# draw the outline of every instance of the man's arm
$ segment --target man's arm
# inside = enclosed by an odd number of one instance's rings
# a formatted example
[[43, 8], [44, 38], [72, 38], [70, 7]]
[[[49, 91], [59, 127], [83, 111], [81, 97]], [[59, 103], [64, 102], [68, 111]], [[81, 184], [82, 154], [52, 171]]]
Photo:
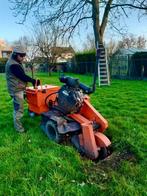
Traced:
[[32, 78], [25, 74], [24, 70], [18, 65], [16, 64], [12, 64], [10, 67], [11, 72], [18, 78], [23, 81], [26, 82], [31, 82], [34, 86], [36, 81], [36, 80]]

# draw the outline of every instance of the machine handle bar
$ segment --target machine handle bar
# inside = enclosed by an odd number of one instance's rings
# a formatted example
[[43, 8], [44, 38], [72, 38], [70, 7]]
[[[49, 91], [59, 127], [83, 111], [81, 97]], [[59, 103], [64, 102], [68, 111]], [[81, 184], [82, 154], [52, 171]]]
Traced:
[[62, 76], [59, 78], [60, 82], [65, 83], [67, 86], [75, 88], [81, 88], [79, 89], [83, 90], [83, 92], [87, 94], [90, 94], [94, 91], [92, 89], [84, 84], [79, 82], [79, 79], [70, 77], [68, 76]]

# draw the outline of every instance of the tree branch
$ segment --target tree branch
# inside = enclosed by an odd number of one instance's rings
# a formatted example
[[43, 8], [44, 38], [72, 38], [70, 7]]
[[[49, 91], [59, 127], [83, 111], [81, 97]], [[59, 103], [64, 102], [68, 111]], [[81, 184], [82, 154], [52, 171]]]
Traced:
[[131, 4], [112, 4], [111, 9], [118, 7], [128, 7], [137, 9], [146, 10], [147, 10], [147, 6], [144, 6], [144, 7]]

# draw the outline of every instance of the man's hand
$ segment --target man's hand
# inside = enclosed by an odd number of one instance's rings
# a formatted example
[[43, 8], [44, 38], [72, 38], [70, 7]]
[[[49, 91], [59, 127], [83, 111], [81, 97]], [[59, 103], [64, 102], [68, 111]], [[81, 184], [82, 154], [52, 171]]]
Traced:
[[32, 79], [32, 83], [34, 87], [34, 88], [40, 85], [40, 80], [38, 79]]
[[36, 81], [35, 79], [34, 79], [32, 79], [32, 84], [34, 87], [35, 89]]
[[39, 86], [40, 84], [40, 80], [38, 78], [36, 81], [36, 85]]

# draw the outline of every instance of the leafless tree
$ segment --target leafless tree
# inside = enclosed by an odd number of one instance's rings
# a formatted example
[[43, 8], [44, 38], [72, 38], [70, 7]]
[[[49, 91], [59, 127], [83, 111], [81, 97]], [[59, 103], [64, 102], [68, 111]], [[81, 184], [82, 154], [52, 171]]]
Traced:
[[47, 64], [48, 68], [49, 75], [51, 75], [51, 72], [54, 67], [54, 65], [56, 62], [57, 57], [56, 53], [54, 49], [55, 48], [60, 44], [59, 36], [60, 30], [53, 25], [49, 27], [45, 25], [39, 25], [35, 27], [34, 28], [34, 37], [36, 45], [37, 46], [39, 50], [39, 54], [40, 56], [44, 62], [43, 63]]
[[[121, 33], [122, 31], [122, 17], [129, 17], [130, 13], [136, 10], [140, 11], [139, 12], [139, 17], [144, 16], [142, 15], [147, 15], [147, 0], [88, 0], [28, 0], [8, 0], [12, 2], [12, 8], [14, 12], [15, 16], [21, 16], [21, 23], [23, 23], [31, 12], [33, 12], [33, 14], [41, 24], [47, 24], [50, 26], [54, 25], [58, 26], [61, 32], [64, 37], [68, 32], [69, 38], [75, 33], [78, 28], [82, 27], [84, 26], [81, 24], [94, 26], [93, 27], [95, 42], [95, 47], [103, 48], [104, 42], [104, 34], [108, 25]], [[101, 64], [103, 56], [101, 54], [100, 56], [99, 66]], [[105, 62], [106, 65], [106, 59]]]
[[29, 44], [30, 45], [29, 41], [30, 43], [30, 38], [26, 36], [23, 36], [21, 37], [17, 40], [16, 40], [12, 43], [13, 47], [17, 45], [21, 45], [27, 52], [28, 48]]
[[108, 1], [102, 0], [103, 1], [97, 0], [53, 0], [55, 1], [49, 0], [36, 0], [38, 1], [30, 0], [9, 0], [12, 4], [12, 8], [14, 11], [15, 16], [22, 15], [21, 22], [23, 23], [31, 12], [33, 12], [35, 17], [37, 18], [39, 22], [46, 24], [51, 25], [51, 26], [55, 24], [61, 29], [63, 34], [69, 33], [70, 37], [74, 32], [84, 21], [89, 19], [92, 20], [95, 39], [95, 45], [97, 45], [97, 42], [103, 44], [104, 33], [108, 23], [116, 29], [119, 30], [118, 26], [116, 24], [116, 20], [118, 25], [118, 20], [122, 15], [128, 17], [129, 15], [129, 11], [139, 10], [139, 14], [146, 14], [147, 8], [147, 0], [106, 0]]
[[36, 62], [36, 58], [38, 57], [39, 53], [39, 49], [36, 44], [34, 40], [33, 39], [32, 37], [31, 39], [28, 47], [27, 58], [26, 59], [28, 64], [30, 68], [32, 73], [32, 77], [34, 77], [34, 73], [35, 65], [39, 62]]
[[137, 40], [137, 48], [145, 48], [147, 43], [147, 39], [143, 36], [139, 36]]
[[107, 45], [106, 46], [108, 58], [112, 58], [110, 57], [118, 50], [119, 46], [118, 41], [116, 41], [112, 39], [107, 43]]
[[147, 40], [146, 39], [144, 36], [139, 36], [137, 37], [131, 34], [132, 35], [130, 35], [123, 37], [123, 38], [122, 40], [118, 42], [118, 47], [121, 48], [128, 48], [126, 49], [131, 48], [142, 48], [142, 49], [146, 47]]
[[132, 48], [137, 48], [144, 49], [146, 47], [147, 39], [143, 36], [138, 36], [138, 37], [132, 34], [130, 35], [128, 35], [122, 38], [122, 40], [118, 40], [118, 41], [112, 39], [108, 42], [106, 46], [108, 56], [110, 59], [112, 55], [120, 48], [127, 48], [125, 49]]
[[14, 41], [12, 45], [13, 45], [13, 47], [17, 45], [21, 45], [26, 51], [26, 55], [25, 62], [29, 67], [30, 68], [32, 73], [32, 77], [34, 77], [34, 69], [35, 59], [38, 55], [38, 48], [36, 44], [34, 39], [32, 37], [22, 36], [24, 37], [20, 37], [18, 40]]
[[83, 49], [86, 51], [90, 50], [94, 50], [95, 49], [95, 45], [94, 36], [90, 35], [87, 35], [87, 37], [83, 45]]

